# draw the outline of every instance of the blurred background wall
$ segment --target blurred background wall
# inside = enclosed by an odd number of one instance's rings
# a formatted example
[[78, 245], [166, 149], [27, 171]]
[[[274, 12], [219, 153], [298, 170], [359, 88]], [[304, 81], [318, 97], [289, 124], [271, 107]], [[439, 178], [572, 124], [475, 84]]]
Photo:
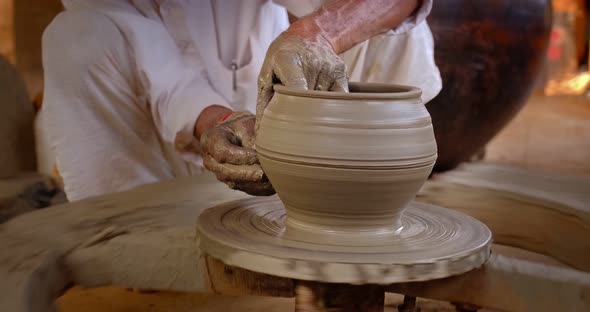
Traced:
[[[589, 14], [590, 0], [550, 0], [553, 7], [553, 26], [544, 70], [539, 76], [536, 91], [513, 121], [487, 145], [487, 151], [482, 151], [486, 160], [523, 166], [529, 168], [541, 168], [553, 171], [571, 174], [590, 174], [590, 164], [586, 161], [590, 156], [590, 138], [587, 134], [590, 111], [589, 98], [590, 74], [588, 70], [589, 48]], [[43, 91], [43, 74], [41, 56], [41, 39], [43, 31], [50, 22], [63, 8], [60, 0], [0, 0], [0, 55], [16, 66], [19, 74], [25, 83], [29, 98], [33, 101]], [[437, 0], [436, 5], [441, 7], [458, 1], [444, 0]], [[476, 2], [466, 0], [462, 5], [468, 4], [474, 6]], [[574, 153], [563, 153], [571, 150], [574, 146], [579, 146]], [[485, 2], [498, 4], [503, 1], [490, 0]], [[437, 24], [430, 21], [433, 27]]]
[[41, 37], [44, 29], [51, 21], [62, 9], [62, 5], [60, 0], [0, 0], [0, 53], [16, 66], [25, 81], [30, 96], [32, 97], [39, 93], [42, 89]]

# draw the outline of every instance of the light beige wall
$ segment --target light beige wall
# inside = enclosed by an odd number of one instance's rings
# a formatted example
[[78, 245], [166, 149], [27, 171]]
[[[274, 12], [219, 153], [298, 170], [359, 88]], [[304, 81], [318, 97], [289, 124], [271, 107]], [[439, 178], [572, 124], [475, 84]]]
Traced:
[[13, 0], [0, 0], [0, 54], [14, 64], [16, 60], [15, 51], [15, 46], [13, 32]]
[[42, 91], [43, 80], [41, 54], [41, 37], [44, 30], [51, 21], [62, 9], [61, 0], [0, 0], [0, 55], [8, 59], [11, 63], [16, 65], [21, 75], [25, 79], [30, 96], [33, 97]]
[[43, 83], [43, 79], [41, 53], [41, 39], [43, 31], [52, 20], [62, 9], [61, 0], [14, 0], [13, 4], [14, 14], [14, 30], [15, 46], [16, 64], [24, 79], [31, 97], [35, 97], [38, 93], [42, 91]]

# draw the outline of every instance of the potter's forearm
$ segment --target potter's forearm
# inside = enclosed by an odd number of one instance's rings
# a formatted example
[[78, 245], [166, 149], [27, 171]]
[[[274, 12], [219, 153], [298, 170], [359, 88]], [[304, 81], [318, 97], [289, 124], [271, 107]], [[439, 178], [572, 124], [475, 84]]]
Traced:
[[212, 105], [205, 108], [200, 114], [196, 120], [194, 130], [194, 134], [197, 139], [200, 139], [202, 134], [207, 130], [218, 124], [220, 120], [229, 114], [233, 112], [232, 110], [222, 106], [218, 105]]
[[315, 40], [314, 36], [320, 36], [331, 44], [335, 52], [339, 54], [368, 39], [378, 34], [383, 33], [399, 25], [416, 10], [421, 0], [335, 0], [324, 6], [315, 12], [293, 23], [287, 32], [304, 38]]

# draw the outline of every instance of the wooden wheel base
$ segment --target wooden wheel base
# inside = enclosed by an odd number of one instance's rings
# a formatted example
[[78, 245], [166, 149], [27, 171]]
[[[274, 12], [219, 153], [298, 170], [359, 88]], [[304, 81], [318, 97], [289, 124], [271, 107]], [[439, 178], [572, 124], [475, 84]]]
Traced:
[[199, 247], [205, 253], [220, 260], [229, 265], [262, 273], [301, 280], [335, 283], [387, 285], [393, 283], [430, 280], [464, 273], [480, 266], [489, 258], [491, 245], [491, 232], [484, 224], [464, 214], [440, 207], [414, 202], [410, 203], [401, 217], [402, 230], [395, 233], [339, 233], [332, 231], [309, 231], [285, 226], [285, 211], [278, 197], [264, 198], [258, 197], [226, 203], [209, 209], [200, 216], [198, 221]]
[[295, 312], [322, 312], [326, 311], [335, 312], [382, 312], [384, 309], [384, 287], [376, 285], [358, 285], [336, 284], [323, 283], [306, 281], [298, 281], [295, 285]]

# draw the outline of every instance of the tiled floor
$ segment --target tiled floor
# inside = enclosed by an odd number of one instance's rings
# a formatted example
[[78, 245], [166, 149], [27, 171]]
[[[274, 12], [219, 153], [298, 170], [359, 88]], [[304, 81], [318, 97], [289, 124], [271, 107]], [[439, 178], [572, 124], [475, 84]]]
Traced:
[[574, 175], [590, 175], [590, 99], [582, 96], [576, 97], [570, 96], [548, 97], [536, 95], [531, 98], [527, 104], [516, 117], [488, 146], [486, 154], [486, 160], [499, 163], [515, 165], [534, 170], [541, 170], [559, 174]]

